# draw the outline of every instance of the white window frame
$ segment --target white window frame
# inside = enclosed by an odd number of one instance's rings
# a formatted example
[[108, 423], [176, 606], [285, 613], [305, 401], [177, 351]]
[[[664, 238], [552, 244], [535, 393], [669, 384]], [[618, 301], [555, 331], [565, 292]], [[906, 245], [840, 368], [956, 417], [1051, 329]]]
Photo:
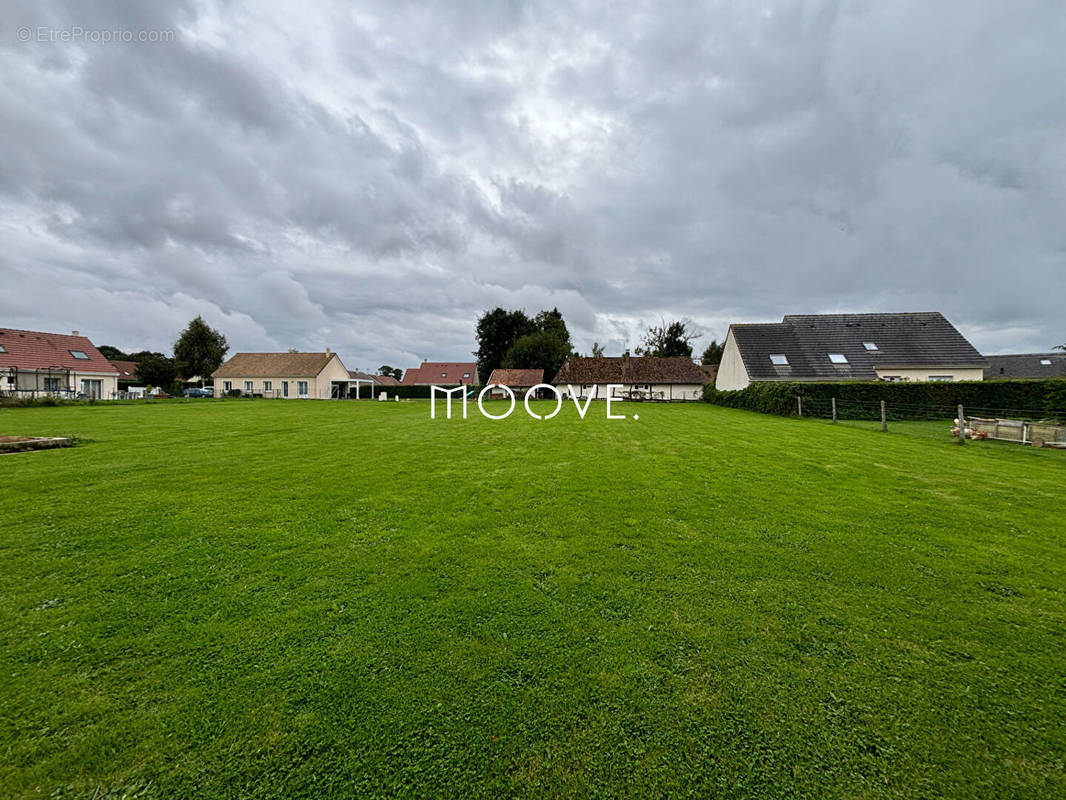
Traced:
[[865, 341], [863, 343], [864, 348], [868, 351], [878, 351], [879, 349], [878, 345], [875, 342]]
[[247, 379], [244, 383], [244, 392], [249, 395], [253, 394], [254, 390], [254, 382]]
[[223, 391], [227, 393], [232, 390], [232, 381], [223, 381]]
[[931, 375], [926, 379], [930, 382], [954, 382], [954, 375]]
[[774, 353], [768, 355], [773, 366], [789, 366], [789, 362], [786, 354]]
[[87, 353], [81, 350], [73, 350], [67, 350], [73, 358], [77, 360], [84, 360], [86, 361], [91, 360]]
[[827, 353], [828, 357], [831, 363], [838, 365], [847, 365], [849, 362], [845, 354], [841, 353]]
[[263, 381], [263, 389], [264, 393], [272, 391], [272, 381]]
[[307, 398], [308, 396], [309, 381], [297, 381], [297, 394], [298, 398]]
[[1052, 364], [1052, 360], [1050, 359], [1040, 359], [1040, 364], [1043, 366], [1051, 366]]

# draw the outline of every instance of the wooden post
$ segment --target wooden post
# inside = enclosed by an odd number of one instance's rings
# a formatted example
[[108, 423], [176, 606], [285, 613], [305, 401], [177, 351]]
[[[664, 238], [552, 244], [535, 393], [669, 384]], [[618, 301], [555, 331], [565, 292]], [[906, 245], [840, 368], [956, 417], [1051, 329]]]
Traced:
[[837, 421], [836, 398], [831, 398], [831, 404], [832, 422], [834, 425]]
[[887, 429], [886, 404], [884, 400], [880, 401], [881, 421], [881, 431], [886, 433]]
[[798, 417], [803, 417], [802, 402], [802, 396], [797, 396]]
[[964, 414], [964, 408], [961, 403], [957, 408], [957, 412], [959, 427], [959, 444], [965, 444], [966, 438], [966, 430]]

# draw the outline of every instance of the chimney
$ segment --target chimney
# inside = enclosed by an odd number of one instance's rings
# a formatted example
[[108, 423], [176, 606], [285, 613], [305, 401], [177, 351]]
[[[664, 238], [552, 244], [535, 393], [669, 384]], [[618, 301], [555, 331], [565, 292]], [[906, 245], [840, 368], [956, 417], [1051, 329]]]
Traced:
[[74, 336], [80, 336], [80, 331], [76, 330], [72, 330], [71, 335]]
[[332, 352], [329, 346], [326, 346], [325, 348], [325, 352], [328, 354]]

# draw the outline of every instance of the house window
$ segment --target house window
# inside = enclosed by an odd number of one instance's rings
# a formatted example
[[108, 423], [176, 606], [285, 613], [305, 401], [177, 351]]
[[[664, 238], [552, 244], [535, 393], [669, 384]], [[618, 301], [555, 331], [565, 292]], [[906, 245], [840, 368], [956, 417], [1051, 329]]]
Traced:
[[47, 392], [60, 392], [60, 387], [59, 378], [53, 377], [46, 377], [44, 380], [44, 390]]
[[441, 378], [445, 378], [447, 377], [447, 373], [446, 372], [442, 372], [441, 374]]
[[90, 360], [88, 355], [84, 352], [79, 350], [71, 350], [67, 352], [69, 352], [73, 358], [80, 360]]
[[225, 392], [228, 392], [232, 390], [232, 382], [230, 381], [224, 381], [223, 384], [223, 388]]
[[470, 377], [470, 373], [463, 373], [463, 378], [465, 379], [469, 379]]
[[308, 381], [298, 381], [298, 397], [306, 398], [308, 394]]
[[931, 382], [950, 382], [953, 380], [953, 376], [949, 375], [932, 375], [927, 379]]
[[840, 353], [829, 353], [828, 356], [830, 361], [834, 364], [847, 364], [848, 361], [845, 355]]
[[[1051, 359], [1041, 359], [1040, 364], [1044, 366], [1050, 366], [1053, 364], [1052, 363]], [[2, 351], [2, 347], [0, 347], [0, 351]]]
[[789, 363], [786, 354], [770, 354], [769, 358], [770, 358], [772, 364], [778, 366], [787, 366]]
[[881, 377], [881, 380], [888, 382], [900, 382], [903, 380], [902, 376], [896, 375], [886, 375]]
[[264, 392], [272, 392], [272, 381], [263, 381], [263, 388]]
[[864, 348], [868, 351], [878, 351], [879, 349], [876, 343], [872, 342], [863, 342]]
[[253, 394], [253, 381], [244, 381], [244, 392], [247, 394]]
[[0, 345], [0, 353], [7, 353], [7, 352], [6, 348], [2, 345]]
[[289, 381], [282, 381], [282, 393], [283, 397], [289, 397]]

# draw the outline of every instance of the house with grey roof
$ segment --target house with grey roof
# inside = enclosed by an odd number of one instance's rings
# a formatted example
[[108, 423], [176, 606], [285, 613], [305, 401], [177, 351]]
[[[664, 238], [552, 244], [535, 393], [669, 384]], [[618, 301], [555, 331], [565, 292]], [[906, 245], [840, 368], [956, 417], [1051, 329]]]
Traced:
[[1011, 354], [985, 356], [988, 363], [984, 372], [984, 380], [1013, 379], [1066, 378], [1066, 351], [1050, 353]]
[[821, 315], [786, 315], [780, 323], [737, 324], [730, 326], [715, 384], [718, 390], [737, 390], [759, 381], [836, 381], [859, 380], [910, 381], [949, 381], [982, 380], [987, 361], [959, 331], [939, 312], [909, 312], [902, 313], [825, 314]]

